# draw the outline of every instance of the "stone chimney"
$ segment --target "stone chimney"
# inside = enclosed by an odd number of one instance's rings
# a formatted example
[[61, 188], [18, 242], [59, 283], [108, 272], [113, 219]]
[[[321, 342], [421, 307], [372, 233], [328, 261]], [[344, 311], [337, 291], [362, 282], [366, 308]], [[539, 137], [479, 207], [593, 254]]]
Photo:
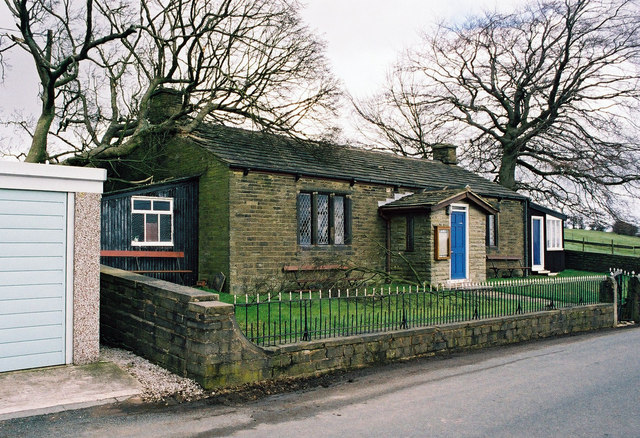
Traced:
[[153, 92], [150, 98], [150, 106], [148, 116], [149, 121], [154, 124], [160, 123], [171, 116], [176, 114], [182, 109], [183, 95], [181, 91], [169, 88], [160, 88]]
[[433, 159], [441, 162], [448, 165], [457, 165], [457, 159], [456, 150], [457, 146], [450, 144], [436, 144], [432, 146], [433, 155]]

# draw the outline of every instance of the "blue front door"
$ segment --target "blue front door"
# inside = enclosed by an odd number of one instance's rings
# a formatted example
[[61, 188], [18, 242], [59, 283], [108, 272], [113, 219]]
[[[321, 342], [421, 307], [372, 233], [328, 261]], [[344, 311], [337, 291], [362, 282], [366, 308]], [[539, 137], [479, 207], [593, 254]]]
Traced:
[[453, 280], [466, 279], [466, 263], [467, 259], [466, 248], [466, 212], [462, 211], [452, 211], [451, 216], [451, 279]]

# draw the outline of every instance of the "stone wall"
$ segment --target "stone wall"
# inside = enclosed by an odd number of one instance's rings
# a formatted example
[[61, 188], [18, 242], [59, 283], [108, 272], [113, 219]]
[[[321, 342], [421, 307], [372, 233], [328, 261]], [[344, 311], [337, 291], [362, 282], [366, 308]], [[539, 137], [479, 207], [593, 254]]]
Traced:
[[604, 273], [608, 273], [610, 269], [620, 269], [628, 271], [640, 272], [640, 257], [625, 256], [599, 253], [582, 252], [573, 250], [565, 250], [566, 269], [571, 269], [588, 271]]
[[[497, 237], [497, 246], [493, 247], [487, 247], [487, 254], [520, 257], [524, 266], [527, 266], [525, 250], [525, 214], [523, 201], [509, 200], [499, 200], [487, 198], [487, 201], [493, 206], [499, 210], [497, 221], [498, 236]], [[500, 262], [498, 261], [493, 263], [497, 266], [507, 264], [512, 266], [513, 262]], [[489, 266], [487, 266], [487, 276], [494, 275]]]
[[216, 295], [104, 266], [101, 271], [101, 334], [105, 342], [126, 348], [180, 375], [191, 377], [208, 389], [272, 379], [311, 376], [337, 370], [355, 369], [387, 362], [492, 346], [496, 346], [611, 327], [613, 323], [613, 304], [601, 304], [479, 321], [458, 323], [439, 326], [300, 343], [277, 347], [259, 348], [248, 341], [241, 333], [235, 321], [233, 305], [216, 301]]
[[411, 281], [421, 284], [430, 281], [428, 274], [430, 263], [434, 263], [429, 258], [429, 254], [427, 249], [433, 232], [430, 228], [428, 216], [425, 213], [413, 215], [414, 239], [413, 251], [407, 251], [407, 216], [401, 215], [390, 217], [391, 233], [391, 272], [394, 277]]
[[[251, 171], [245, 174], [241, 171], [232, 170], [229, 176], [229, 243], [230, 265], [229, 281], [232, 293], [251, 293], [261, 289], [278, 290], [294, 278], [282, 272], [285, 265], [319, 265], [336, 264], [385, 271], [385, 223], [378, 215], [378, 202], [393, 196], [393, 188], [380, 185], [357, 183], [351, 187], [350, 182], [306, 177], [296, 178], [292, 175]], [[352, 243], [345, 245], [316, 245], [302, 246], [297, 244], [297, 193], [302, 192], [336, 193], [350, 197], [352, 206]]]

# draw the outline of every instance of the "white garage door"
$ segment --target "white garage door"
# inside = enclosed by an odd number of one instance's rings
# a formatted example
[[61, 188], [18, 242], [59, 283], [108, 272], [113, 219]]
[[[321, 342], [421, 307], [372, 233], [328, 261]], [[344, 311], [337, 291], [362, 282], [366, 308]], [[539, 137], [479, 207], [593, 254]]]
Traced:
[[0, 372], [21, 369], [61, 364], [65, 363], [66, 231], [67, 193], [0, 189]]

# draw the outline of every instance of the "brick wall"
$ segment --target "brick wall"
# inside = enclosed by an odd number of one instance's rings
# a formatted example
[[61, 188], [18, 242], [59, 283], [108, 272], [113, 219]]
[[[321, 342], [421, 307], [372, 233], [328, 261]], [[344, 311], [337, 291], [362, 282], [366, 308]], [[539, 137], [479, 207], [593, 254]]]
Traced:
[[104, 266], [101, 270], [101, 335], [104, 342], [126, 348], [180, 375], [191, 377], [208, 389], [270, 379], [311, 376], [336, 370], [354, 369], [392, 361], [514, 343], [611, 327], [613, 323], [613, 304], [601, 304], [479, 321], [450, 324], [441, 326], [300, 343], [280, 347], [260, 348], [250, 343], [240, 331], [235, 321], [233, 306], [215, 300], [216, 295]]

